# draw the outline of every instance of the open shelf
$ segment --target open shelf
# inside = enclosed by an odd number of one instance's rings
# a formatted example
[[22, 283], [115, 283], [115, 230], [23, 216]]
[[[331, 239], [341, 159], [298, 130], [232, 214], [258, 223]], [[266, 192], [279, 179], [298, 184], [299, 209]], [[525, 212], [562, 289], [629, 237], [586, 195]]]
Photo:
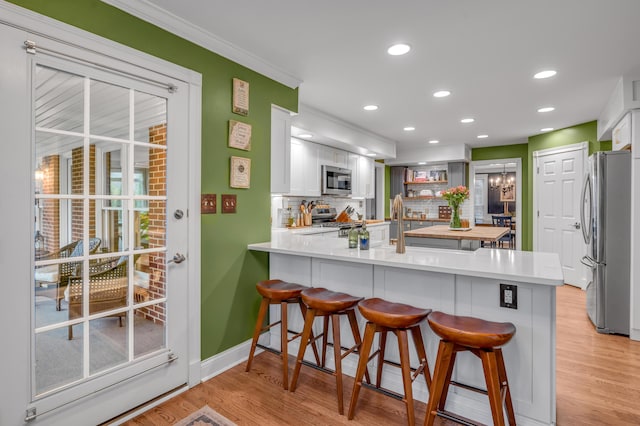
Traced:
[[449, 182], [445, 180], [441, 180], [439, 181], [429, 181], [417, 182], [413, 181], [409, 182], [404, 182], [405, 185], [425, 184], [445, 184]]
[[403, 201], [420, 200], [440, 199], [443, 199], [443, 197], [433, 196], [419, 196], [409, 197], [405, 196], [404, 198], [403, 196]]

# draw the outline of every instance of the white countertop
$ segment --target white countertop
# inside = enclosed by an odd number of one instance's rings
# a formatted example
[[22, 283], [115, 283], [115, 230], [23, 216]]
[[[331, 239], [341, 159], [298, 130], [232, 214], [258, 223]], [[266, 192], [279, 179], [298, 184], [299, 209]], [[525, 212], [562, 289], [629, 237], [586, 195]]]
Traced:
[[[337, 232], [339, 228], [331, 227], [292, 227], [290, 228], [272, 228], [272, 233], [287, 232], [291, 234], [304, 235], [320, 234], [325, 233]], [[388, 226], [388, 222], [380, 221], [382, 222], [367, 224], [367, 228], [370, 228], [380, 226]]]
[[272, 232], [272, 241], [247, 245], [249, 250], [328, 259], [428, 271], [487, 278], [508, 280], [555, 286], [564, 285], [563, 275], [558, 254], [484, 248], [473, 251], [415, 247], [406, 247], [406, 254], [397, 254], [395, 246], [373, 242], [371, 250], [348, 249], [346, 239], [312, 239], [290, 232]]

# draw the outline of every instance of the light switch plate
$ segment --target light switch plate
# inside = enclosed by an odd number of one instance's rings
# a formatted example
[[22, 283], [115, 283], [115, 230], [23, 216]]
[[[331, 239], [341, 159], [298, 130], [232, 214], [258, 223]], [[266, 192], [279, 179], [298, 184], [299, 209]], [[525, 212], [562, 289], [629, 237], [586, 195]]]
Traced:
[[222, 205], [221, 212], [224, 214], [232, 213], [230, 214], [236, 213], [237, 201], [237, 196], [234, 194], [221, 194], [221, 201]]
[[216, 194], [201, 194], [201, 214], [216, 214]]

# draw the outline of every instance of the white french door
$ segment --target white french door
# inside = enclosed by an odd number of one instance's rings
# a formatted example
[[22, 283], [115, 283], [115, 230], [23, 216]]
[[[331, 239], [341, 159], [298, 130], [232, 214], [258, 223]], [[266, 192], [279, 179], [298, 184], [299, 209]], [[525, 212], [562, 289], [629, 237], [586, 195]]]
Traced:
[[[188, 310], [189, 268], [186, 256], [189, 245], [189, 84], [90, 50], [25, 32], [0, 23], [0, 48], [7, 65], [0, 67], [0, 123], [7, 139], [0, 144], [0, 162], [3, 205], [12, 206], [3, 217], [4, 230], [0, 233], [5, 298], [0, 320], [11, 329], [0, 375], [2, 383], [16, 383], [16, 389], [0, 405], [0, 424], [98, 424], [189, 382]], [[35, 48], [24, 49], [24, 40], [35, 41]]]
[[559, 148], [534, 152], [534, 251], [553, 252], [559, 254], [564, 276], [565, 283], [585, 288], [587, 283], [587, 271], [580, 261], [586, 250], [580, 227], [581, 192], [584, 175], [584, 166], [587, 155], [588, 146], [587, 142]]

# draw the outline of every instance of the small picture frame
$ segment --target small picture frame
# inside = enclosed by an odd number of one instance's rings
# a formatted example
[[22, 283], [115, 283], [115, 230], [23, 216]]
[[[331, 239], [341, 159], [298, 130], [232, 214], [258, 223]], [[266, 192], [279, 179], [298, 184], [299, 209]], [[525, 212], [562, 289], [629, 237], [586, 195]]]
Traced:
[[516, 197], [515, 184], [512, 184], [508, 185], [502, 185], [500, 189], [500, 202], [512, 202], [516, 201]]
[[249, 151], [251, 150], [251, 140], [252, 126], [249, 124], [233, 120], [229, 120], [229, 130], [228, 147]]
[[249, 83], [245, 81], [235, 78], [233, 78], [233, 89], [232, 112], [240, 115], [247, 116], [249, 111]]
[[250, 188], [251, 159], [242, 157], [238, 157], [232, 156], [230, 162], [230, 187], [235, 188]]

